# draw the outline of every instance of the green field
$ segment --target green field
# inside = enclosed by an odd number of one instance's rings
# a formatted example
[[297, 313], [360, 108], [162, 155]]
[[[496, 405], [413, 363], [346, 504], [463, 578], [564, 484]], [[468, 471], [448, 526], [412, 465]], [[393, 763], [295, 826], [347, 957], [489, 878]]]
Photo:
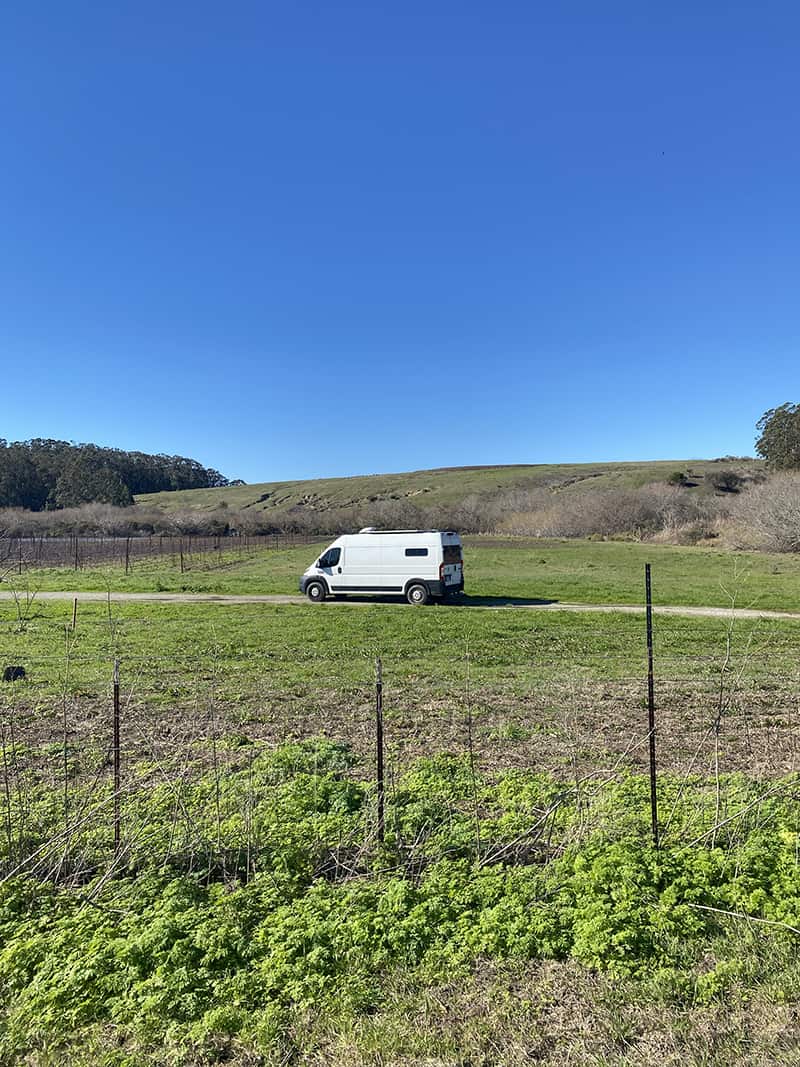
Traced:
[[[130, 706], [144, 717], [137, 737], [178, 736], [188, 722], [205, 727], [214, 716], [220, 735], [236, 737], [242, 730], [270, 743], [325, 734], [369, 757], [375, 657], [383, 661], [390, 743], [400, 764], [422, 754], [463, 749], [464, 715], [469, 703], [479, 744], [478, 759], [488, 772], [499, 766], [541, 766], [554, 773], [578, 759], [589, 771], [614, 764], [635, 732], [645, 730], [642, 699], [646, 667], [643, 618], [636, 615], [478, 611], [465, 607], [417, 609], [391, 604], [337, 605], [81, 603], [75, 633], [64, 633], [71, 620], [72, 604], [34, 601], [20, 623], [14, 603], [2, 603], [3, 654], [7, 662], [25, 665], [28, 678], [0, 691], [8, 712], [23, 706], [35, 740], [57, 727], [56, 711], [67, 696], [78, 737], [85, 724], [87, 745], [107, 707], [111, 663], [119, 658]], [[687, 768], [699, 741], [707, 764], [712, 740], [705, 732], [719, 702], [720, 684], [747, 719], [747, 736], [741, 734], [739, 717], [727, 717], [730, 770], [791, 766], [790, 728], [800, 622], [666, 617], [656, 620], [656, 662], [663, 708], [664, 766]], [[639, 745], [623, 759], [631, 769], [644, 767], [644, 749]], [[37, 709], [49, 709], [49, 718], [41, 720]]]
[[[468, 602], [513, 598], [595, 604], [642, 604], [645, 562], [652, 564], [654, 597], [661, 604], [730, 607], [733, 601], [739, 606], [800, 612], [800, 557], [621, 542], [518, 540], [466, 537], [464, 553]], [[255, 551], [243, 559], [236, 552], [194, 557], [181, 574], [177, 560], [161, 559], [137, 562], [128, 576], [119, 566], [76, 571], [66, 568], [7, 575], [6, 588], [53, 590], [174, 591], [249, 594], [296, 594], [300, 575], [327, 543], [321, 540], [317, 545]]]
[[268, 482], [212, 489], [202, 489], [137, 496], [137, 503], [171, 510], [189, 508], [212, 510], [222, 502], [231, 507], [278, 514], [300, 505], [319, 511], [407, 499], [422, 506], [456, 503], [472, 495], [482, 496], [499, 490], [543, 488], [577, 491], [586, 488], [634, 488], [653, 482], [663, 482], [675, 471], [685, 472], [700, 488], [709, 474], [724, 469], [749, 474], [764, 469], [761, 461], [739, 458], [724, 460], [668, 460], [643, 462], [583, 464], [539, 464], [484, 467], [443, 468], [435, 470], [296, 481]]
[[[800, 1006], [797, 776], [800, 621], [657, 616], [655, 650], [661, 852], [651, 849], [647, 779], [646, 648], [642, 615], [480, 610], [480, 605], [517, 599], [641, 603], [644, 561], [652, 562], [657, 601], [796, 608], [800, 573], [795, 559], [621, 543], [468, 541], [464, 552], [473, 603], [413, 609], [403, 604], [80, 603], [74, 632], [71, 605], [26, 595], [0, 602], [0, 663], [25, 666], [26, 678], [0, 686], [0, 1063], [121, 1067], [229, 1064], [451, 1067], [544, 1064], [767, 1064], [799, 1062], [795, 1020]], [[119, 569], [27, 573], [27, 588], [292, 593], [314, 546], [225, 557], [211, 568], [198, 556], [184, 575], [166, 560], [136, 566], [127, 579]], [[112, 663], [121, 663], [121, 852], [114, 860], [110, 755]], [[382, 845], [375, 834], [375, 657], [383, 660], [387, 832]]]

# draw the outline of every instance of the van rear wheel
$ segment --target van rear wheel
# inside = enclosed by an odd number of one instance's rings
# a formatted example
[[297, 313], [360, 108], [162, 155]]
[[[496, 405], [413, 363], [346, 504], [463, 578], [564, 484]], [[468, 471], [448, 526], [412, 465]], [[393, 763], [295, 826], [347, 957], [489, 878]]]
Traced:
[[324, 601], [326, 594], [325, 586], [320, 581], [311, 581], [306, 588], [306, 595], [311, 602], [318, 603]]
[[413, 583], [406, 589], [406, 598], [409, 604], [414, 605], [425, 605], [429, 599], [429, 593], [427, 587], [422, 583]]

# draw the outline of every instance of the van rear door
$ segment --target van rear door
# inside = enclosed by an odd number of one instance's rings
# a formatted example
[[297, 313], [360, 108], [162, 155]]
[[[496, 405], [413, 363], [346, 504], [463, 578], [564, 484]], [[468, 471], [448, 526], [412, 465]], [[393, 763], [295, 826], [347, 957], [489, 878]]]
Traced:
[[463, 566], [462, 547], [459, 539], [442, 543], [442, 562], [440, 568], [440, 578], [445, 589], [463, 589]]

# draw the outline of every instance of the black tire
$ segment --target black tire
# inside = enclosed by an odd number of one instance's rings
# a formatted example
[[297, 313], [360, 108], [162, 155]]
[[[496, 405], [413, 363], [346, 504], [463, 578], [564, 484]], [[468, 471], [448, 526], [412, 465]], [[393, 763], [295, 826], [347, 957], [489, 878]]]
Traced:
[[319, 581], [313, 581], [308, 583], [306, 590], [306, 595], [312, 603], [320, 603], [324, 601], [326, 597], [326, 589], [323, 583]]
[[406, 588], [406, 598], [409, 604], [416, 606], [421, 606], [427, 604], [430, 598], [427, 586], [421, 582], [414, 582]]

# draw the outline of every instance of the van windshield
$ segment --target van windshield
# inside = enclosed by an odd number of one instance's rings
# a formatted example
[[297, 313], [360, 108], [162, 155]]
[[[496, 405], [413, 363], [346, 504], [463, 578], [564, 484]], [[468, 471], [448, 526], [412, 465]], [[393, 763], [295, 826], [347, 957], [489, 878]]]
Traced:
[[462, 563], [461, 545], [443, 545], [443, 562], [446, 564], [458, 564]]

